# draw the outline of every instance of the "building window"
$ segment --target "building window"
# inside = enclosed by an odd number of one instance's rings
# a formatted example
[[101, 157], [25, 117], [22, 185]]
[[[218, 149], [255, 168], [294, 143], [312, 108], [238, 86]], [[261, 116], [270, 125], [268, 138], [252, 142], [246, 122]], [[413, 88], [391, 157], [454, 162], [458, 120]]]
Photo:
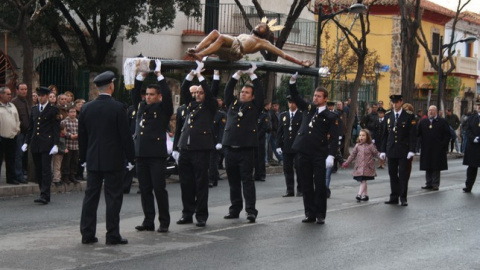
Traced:
[[432, 54], [435, 55], [439, 55], [440, 53], [440, 34], [438, 33], [432, 33]]
[[466, 43], [466, 55], [464, 56], [469, 57], [473, 57], [473, 47], [474, 43]]

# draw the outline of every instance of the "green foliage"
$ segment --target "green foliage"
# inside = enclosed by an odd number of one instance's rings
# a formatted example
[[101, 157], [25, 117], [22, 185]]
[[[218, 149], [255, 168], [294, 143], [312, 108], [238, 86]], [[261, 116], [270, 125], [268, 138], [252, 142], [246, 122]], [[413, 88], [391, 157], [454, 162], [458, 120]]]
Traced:
[[[465, 87], [462, 83], [462, 82], [461, 78], [453, 76], [448, 76], [446, 80], [446, 85], [445, 89], [450, 91], [445, 91], [447, 97], [451, 99], [452, 99], [459, 95], [460, 91]], [[433, 74], [435, 75], [430, 75], [426, 78], [430, 81], [430, 85], [435, 89], [433, 93], [438, 94], [438, 74]]]
[[[279, 103], [281, 111], [288, 109], [288, 102], [286, 98], [289, 94], [289, 81], [291, 76], [285, 76], [285, 75], [281, 77], [281, 82], [274, 95]], [[307, 76], [301, 76], [299, 75], [296, 80], [297, 86], [299, 93], [305, 100], [310, 101], [313, 94], [314, 78]]]

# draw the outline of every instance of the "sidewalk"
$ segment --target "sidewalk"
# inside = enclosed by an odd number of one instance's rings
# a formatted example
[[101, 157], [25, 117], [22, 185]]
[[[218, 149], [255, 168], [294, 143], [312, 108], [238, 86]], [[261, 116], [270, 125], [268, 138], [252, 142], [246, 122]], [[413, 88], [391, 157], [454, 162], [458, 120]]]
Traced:
[[[33, 195], [39, 195], [40, 191], [39, 190], [38, 184], [31, 182], [27, 184], [14, 185], [6, 184], [5, 172], [4, 171], [4, 166], [2, 166], [2, 171], [0, 177], [0, 198]], [[86, 181], [80, 181], [80, 184], [75, 184], [63, 185], [58, 188], [52, 185], [51, 190], [52, 194], [58, 193], [81, 192], [85, 191], [86, 185]], [[282, 166], [271, 166], [266, 168], [266, 175], [279, 174], [283, 172]], [[167, 183], [175, 183], [179, 182], [178, 175], [173, 175], [166, 179]], [[135, 177], [133, 185], [132, 183], [131, 193], [135, 193], [138, 188], [138, 181]], [[225, 170], [219, 170], [222, 178], [226, 179], [226, 175]]]

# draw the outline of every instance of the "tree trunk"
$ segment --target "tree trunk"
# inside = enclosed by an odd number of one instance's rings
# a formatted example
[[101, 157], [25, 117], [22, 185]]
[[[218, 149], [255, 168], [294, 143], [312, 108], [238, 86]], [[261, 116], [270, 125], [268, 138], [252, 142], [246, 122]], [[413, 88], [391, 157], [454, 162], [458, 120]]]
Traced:
[[402, 85], [401, 89], [404, 101], [411, 103], [413, 99], [415, 86], [415, 73], [419, 46], [415, 38], [415, 34], [418, 29], [415, 22], [409, 22], [408, 19], [402, 18], [401, 46], [402, 54], [402, 75], [401, 73], [402, 81]]
[[355, 117], [357, 113], [358, 103], [357, 101], [358, 97], [358, 89], [360, 88], [363, 75], [365, 68], [365, 56], [360, 56], [362, 57], [358, 57], [357, 64], [358, 62], [358, 67], [351, 95], [351, 102], [349, 112], [349, 116], [347, 116], [348, 121], [347, 122], [347, 131], [345, 135], [344, 152], [344, 156], [345, 160], [349, 155], [349, 151], [350, 143], [352, 136], [352, 129]]

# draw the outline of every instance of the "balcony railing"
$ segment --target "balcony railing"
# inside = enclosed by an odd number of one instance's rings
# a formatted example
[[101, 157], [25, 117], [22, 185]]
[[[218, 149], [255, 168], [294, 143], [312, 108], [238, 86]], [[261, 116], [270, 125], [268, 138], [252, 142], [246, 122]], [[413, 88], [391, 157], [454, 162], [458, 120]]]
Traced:
[[[475, 58], [468, 57], [454, 56], [453, 59], [456, 67], [453, 71], [453, 73], [459, 73], [471, 75], [479, 75], [477, 72], [477, 64], [478, 60]], [[428, 60], [428, 58], [425, 58], [425, 65], [424, 72], [438, 72], [432, 66]], [[447, 70], [451, 67], [450, 62], [446, 62], [443, 66], [443, 70]], [[440, 56], [433, 56], [435, 62], [438, 62], [438, 57]]]
[[[229, 4], [209, 5], [201, 4], [202, 14], [201, 18], [188, 17], [186, 29], [183, 32], [188, 35], [205, 35], [216, 29], [221, 33], [235, 36], [241, 34], [250, 32], [245, 25], [245, 22], [240, 10], [236, 4]], [[288, 44], [308, 46], [315, 46], [315, 36], [317, 22], [303, 19], [298, 19], [293, 26], [287, 41]], [[253, 27], [260, 22], [254, 6], [243, 6], [243, 7]], [[283, 25], [288, 15], [265, 11], [267, 18], [272, 19], [276, 18], [279, 25]], [[277, 38], [280, 32], [276, 30], [275, 37]]]

